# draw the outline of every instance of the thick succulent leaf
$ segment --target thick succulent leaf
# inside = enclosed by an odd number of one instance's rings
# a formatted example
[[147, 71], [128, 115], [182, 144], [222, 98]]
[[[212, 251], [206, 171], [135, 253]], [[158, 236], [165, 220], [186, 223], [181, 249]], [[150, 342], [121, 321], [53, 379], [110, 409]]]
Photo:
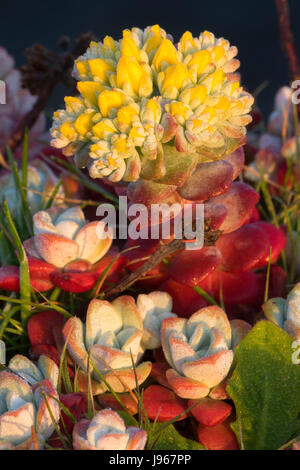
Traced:
[[129, 184], [127, 193], [129, 201], [136, 204], [143, 204], [148, 207], [152, 204], [159, 203], [163, 199], [171, 195], [176, 189], [176, 185], [169, 185], [157, 183], [152, 181], [148, 181], [140, 179], [136, 182]]
[[[163, 422], [169, 421], [185, 411], [188, 407], [186, 401], [177, 397], [174, 392], [166, 388], [159, 385], [151, 385], [147, 387], [143, 394], [143, 401], [145, 410], [150, 420], [154, 421]], [[180, 420], [187, 418], [187, 414], [183, 414]]]
[[191, 174], [196, 166], [197, 162], [197, 154], [189, 154], [177, 151], [173, 145], [164, 145], [164, 162], [166, 170], [166, 174], [157, 181], [160, 183], [165, 184], [169, 184], [181, 187], [187, 179]]
[[41, 312], [31, 316], [28, 322], [27, 329], [30, 342], [32, 346], [40, 344], [48, 344], [55, 345], [55, 340], [53, 332], [55, 328], [62, 329], [64, 322], [64, 318], [61, 314], [56, 311], [52, 310], [46, 310], [48, 311]]
[[216, 230], [220, 228], [226, 217], [228, 212], [228, 210], [226, 206], [222, 204], [215, 203], [213, 198], [212, 200], [205, 203], [204, 208], [204, 214], [205, 222], [207, 222], [209, 226], [212, 230]]
[[250, 225], [254, 226], [259, 227], [264, 233], [267, 238], [267, 251], [265, 256], [260, 259], [255, 266], [255, 268], [263, 267], [268, 264], [270, 256], [270, 246], [272, 250], [270, 263], [275, 262], [284, 248], [286, 243], [286, 237], [283, 230], [277, 228], [273, 225], [269, 223], [261, 221], [254, 223]]
[[211, 450], [238, 450], [239, 448], [237, 440], [235, 435], [230, 427], [230, 421], [228, 420], [215, 426], [206, 426], [202, 424], [198, 424], [198, 438], [200, 443], [205, 446], [206, 449]]
[[19, 268], [16, 266], [2, 266], [0, 269], [0, 289], [15, 292], [19, 292], [20, 276], [19, 272]]
[[232, 426], [238, 438], [241, 434], [245, 449], [254, 450], [274, 450], [288, 441], [296, 430], [297, 426], [297, 420], [300, 409], [300, 370], [298, 365], [292, 363], [292, 345], [293, 339], [286, 333], [270, 321], [260, 321], [240, 343], [236, 353], [237, 365], [227, 389], [235, 405], [238, 419]]
[[190, 176], [179, 190], [179, 193], [182, 198], [195, 201], [204, 201], [224, 193], [229, 189], [232, 182], [233, 174], [233, 168], [231, 164], [222, 160], [221, 161], [202, 163], [198, 164], [191, 176]]
[[191, 413], [198, 422], [206, 426], [216, 426], [222, 422], [230, 415], [232, 410], [232, 406], [228, 403], [224, 401], [220, 400], [216, 400], [206, 397], [199, 400], [189, 400], [188, 407], [190, 407], [198, 402], [198, 405], [194, 407], [191, 411]]
[[51, 273], [51, 280], [54, 285], [65, 291], [75, 293], [81, 293], [86, 292], [90, 290], [95, 286], [97, 279], [97, 275], [93, 272], [70, 272], [72, 273], [63, 272], [59, 270], [56, 270]]
[[216, 247], [205, 247], [200, 250], [185, 250], [179, 253], [174, 259], [169, 267], [169, 271], [170, 275], [176, 282], [184, 284], [188, 286], [193, 287], [197, 285], [221, 263], [221, 255], [219, 251]]
[[258, 281], [255, 275], [252, 271], [238, 272], [236, 273], [224, 272], [216, 270], [199, 284], [204, 290], [213, 295], [219, 300], [221, 293], [225, 303], [232, 304], [249, 303], [253, 303], [256, 301], [258, 293]]
[[193, 313], [199, 309], [207, 305], [206, 300], [201, 297], [193, 288], [183, 284], [177, 282], [170, 278], [160, 285], [160, 290], [167, 292], [172, 296], [173, 302], [173, 312], [181, 316], [187, 318]]
[[243, 146], [236, 149], [236, 150], [222, 158], [226, 161], [232, 165], [234, 171], [233, 174], [233, 180], [235, 180], [238, 176], [242, 170], [245, 162], [245, 154]]
[[227, 193], [213, 199], [211, 203], [221, 204], [227, 208], [227, 216], [223, 223], [218, 227], [224, 233], [228, 233], [238, 229], [242, 225], [244, 224], [249, 217], [259, 199], [259, 194], [250, 186], [243, 183], [235, 182], [231, 185], [230, 189]]
[[222, 255], [222, 260], [218, 268], [223, 271], [233, 272], [246, 271], [251, 269], [256, 266], [262, 258], [266, 258], [268, 254], [269, 250], [268, 240], [263, 231], [256, 224], [248, 224], [241, 227], [233, 232], [226, 234], [220, 236], [216, 243], [216, 246]]

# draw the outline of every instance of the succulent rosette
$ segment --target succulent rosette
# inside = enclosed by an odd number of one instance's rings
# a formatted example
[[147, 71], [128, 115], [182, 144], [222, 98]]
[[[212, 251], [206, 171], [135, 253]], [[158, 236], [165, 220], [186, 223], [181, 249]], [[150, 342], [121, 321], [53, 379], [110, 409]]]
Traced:
[[[54, 399], [58, 399], [58, 393], [49, 379], [44, 379], [39, 382], [32, 385], [18, 375], [7, 370], [0, 372], [0, 450], [27, 450], [37, 448], [43, 448], [43, 443], [53, 434], [55, 427], [53, 421], [59, 422], [59, 403]], [[51, 410], [52, 418], [49, 412], [48, 407]]]
[[10, 360], [8, 365], [8, 369], [16, 374], [25, 380], [31, 385], [38, 383], [45, 379], [49, 380], [52, 384], [55, 389], [57, 388], [59, 371], [58, 367], [52, 359], [44, 355], [40, 356], [36, 364], [25, 356], [17, 354]]
[[161, 347], [161, 334], [160, 336], [162, 322], [166, 318], [176, 317], [177, 315], [172, 312], [173, 303], [172, 298], [167, 292], [155, 291], [148, 294], [142, 294], [138, 295], [136, 304], [143, 321], [143, 329], [144, 331], [142, 341], [142, 345], [147, 349], [155, 349]]
[[[42, 205], [46, 203], [52, 195], [55, 189], [58, 184], [59, 180], [50, 168], [50, 167], [40, 160], [37, 159], [32, 161], [27, 170], [27, 202], [32, 214], [34, 214], [42, 209]], [[21, 203], [19, 200], [14, 181], [14, 178], [11, 172], [3, 174], [0, 178], [0, 201], [5, 199], [12, 214], [15, 215]], [[60, 186], [53, 201], [53, 206], [58, 205], [63, 206], [65, 194], [63, 187]], [[22, 172], [20, 171], [20, 176], [22, 179]]]
[[[85, 325], [78, 317], [73, 317], [67, 320], [63, 330], [64, 339], [67, 343], [68, 352], [76, 364], [80, 366], [81, 370], [79, 374], [79, 385], [80, 391], [87, 391], [88, 372], [92, 372], [93, 385], [93, 394], [100, 394], [107, 391], [107, 387], [101, 379], [99, 373], [104, 376], [106, 382], [117, 392], [124, 392], [136, 388], [136, 377], [139, 384], [143, 383], [151, 371], [151, 362], [140, 362], [144, 351], [142, 346], [143, 330], [143, 324], [142, 317], [132, 297], [128, 296], [121, 296], [111, 302], [95, 299], [90, 302], [87, 312]], [[90, 367], [88, 367], [89, 357], [90, 355]], [[135, 363], [135, 371], [132, 367]]]
[[211, 306], [197, 310], [189, 319], [181, 318], [168, 318], [163, 321], [161, 333], [163, 350], [166, 359], [171, 368], [166, 371], [166, 377], [170, 386], [179, 397], [187, 399], [199, 399], [207, 396], [213, 388], [220, 384], [227, 376], [230, 370], [234, 356], [234, 348], [241, 337], [249, 330], [249, 325], [244, 322], [237, 324], [238, 331], [234, 336], [234, 342], [231, 326], [226, 314], [222, 309], [216, 306]]
[[[24, 242], [24, 247], [28, 256], [31, 285], [38, 290], [45, 291], [57, 286], [65, 290], [78, 293], [87, 291], [94, 287], [99, 277], [105, 268], [113, 259], [117, 252], [107, 253], [111, 246], [112, 240], [110, 233], [105, 231], [105, 225], [102, 221], [87, 222], [83, 212], [80, 207], [76, 206], [66, 210], [55, 207], [48, 210], [38, 212], [33, 216], [34, 228], [34, 236]], [[5, 266], [0, 269], [0, 289], [19, 291], [19, 269], [14, 266]], [[123, 261], [119, 260], [114, 267], [115, 270], [122, 269]]]
[[95, 414], [92, 420], [84, 419], [78, 422], [74, 427], [72, 436], [73, 438], [73, 446], [75, 450], [143, 450], [147, 440], [147, 432], [141, 429], [133, 427], [126, 427], [122, 418], [115, 412], [110, 409], [103, 409]]
[[289, 293], [286, 299], [282, 298], [274, 298], [270, 299], [261, 306], [267, 319], [271, 321], [279, 326], [296, 339], [300, 339], [300, 285], [298, 282]]
[[65, 97], [66, 109], [55, 112], [52, 130], [52, 145], [63, 149], [64, 155], [74, 155], [77, 165], [88, 166], [92, 178], [106, 177], [113, 181], [135, 181], [139, 178], [162, 180], [172, 169], [166, 159], [173, 141], [176, 148], [172, 147], [172, 159], [176, 160], [175, 165], [181, 166], [183, 162], [192, 169], [200, 161], [219, 159], [242, 144], [246, 133], [246, 126], [251, 120], [249, 114], [253, 101], [253, 97], [244, 91], [233, 72], [239, 67], [239, 61], [235, 57], [238, 49], [222, 38], [216, 39], [214, 35], [206, 31], [196, 38], [189, 31], [184, 34], [176, 47], [163, 29], [156, 25], [142, 30], [135, 28], [123, 31], [123, 37], [119, 42], [107, 36], [102, 43], [92, 42], [86, 53], [76, 60], [74, 70], [79, 97]]

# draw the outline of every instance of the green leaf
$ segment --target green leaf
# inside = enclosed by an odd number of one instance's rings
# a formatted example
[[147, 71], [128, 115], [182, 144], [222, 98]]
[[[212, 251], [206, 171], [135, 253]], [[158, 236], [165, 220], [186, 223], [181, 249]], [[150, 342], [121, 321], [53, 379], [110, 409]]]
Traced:
[[[153, 450], [179, 450], [183, 451], [188, 450], [203, 450], [205, 449], [202, 445], [195, 441], [184, 437], [175, 429], [174, 425], [169, 425], [164, 431], [156, 442], [154, 446], [153, 445]], [[159, 427], [163, 426], [164, 423], [155, 423], [155, 431], [159, 430]]]
[[291, 438], [297, 427], [297, 417], [300, 410], [300, 368], [292, 362], [293, 351], [292, 347], [293, 339], [284, 331], [272, 323], [264, 320], [259, 322], [241, 342], [236, 351], [237, 366], [226, 390], [233, 400], [236, 408], [237, 421], [231, 425], [237, 437], [246, 450], [275, 450]]

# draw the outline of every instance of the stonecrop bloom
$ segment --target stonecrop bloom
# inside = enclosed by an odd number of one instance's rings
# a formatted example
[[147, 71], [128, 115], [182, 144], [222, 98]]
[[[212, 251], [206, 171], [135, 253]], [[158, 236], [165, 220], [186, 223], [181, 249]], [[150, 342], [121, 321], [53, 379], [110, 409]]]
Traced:
[[[14, 373], [6, 371], [0, 372], [0, 450], [25, 450], [34, 449], [36, 444], [39, 448], [43, 448], [43, 444], [53, 433], [55, 429], [53, 420], [58, 423], [59, 419], [59, 404], [54, 398], [58, 399], [58, 393], [48, 378], [32, 385], [24, 379]], [[47, 405], [47, 403], [51, 411], [52, 417], [50, 415]], [[34, 432], [36, 435], [36, 441], [34, 438]]]
[[[118, 393], [124, 392], [136, 388], [136, 378], [140, 384], [145, 381], [151, 371], [151, 362], [140, 362], [145, 349], [142, 347], [143, 329], [142, 317], [136, 306], [134, 299], [130, 296], [121, 296], [110, 303], [106, 301], [95, 299], [90, 302], [87, 312], [85, 325], [78, 317], [73, 317], [67, 320], [63, 330], [63, 335], [67, 344], [68, 352], [76, 364], [80, 366], [81, 370], [78, 375], [79, 391], [87, 391], [88, 358], [90, 354], [90, 371], [92, 371], [92, 384], [94, 395], [106, 392], [107, 388], [99, 373], [104, 376], [107, 383]], [[133, 362], [136, 366], [136, 376], [133, 367]]]
[[126, 427], [122, 418], [115, 412], [110, 409], [103, 409], [95, 414], [92, 420], [84, 419], [75, 424], [72, 435], [73, 439], [73, 446], [75, 450], [143, 450], [147, 440], [147, 432], [141, 429], [134, 427]]
[[212, 388], [220, 384], [227, 376], [231, 368], [234, 355], [234, 348], [243, 336], [249, 331], [250, 327], [246, 322], [240, 321], [232, 327], [224, 311], [215, 305], [201, 309], [194, 313], [188, 320], [184, 318], [168, 318], [163, 321], [161, 333], [162, 339], [162, 345], [165, 357], [171, 368], [166, 371], [166, 377], [172, 389], [179, 397], [187, 399], [196, 399], [206, 397]]
[[278, 297], [270, 299], [261, 306], [267, 319], [278, 325], [280, 327], [293, 337], [298, 340], [300, 339], [300, 283], [297, 283], [288, 295], [286, 299]]
[[184, 33], [175, 47], [165, 30], [155, 25], [144, 30], [136, 28], [123, 31], [123, 39], [116, 41], [107, 35], [101, 43], [92, 42], [86, 53], [75, 60], [74, 75], [78, 81], [77, 88], [80, 96], [65, 98], [66, 109], [55, 112], [52, 130], [52, 145], [62, 149], [66, 156], [75, 155], [76, 165], [88, 167], [92, 178], [106, 177], [113, 181], [136, 181], [140, 176], [144, 177], [154, 160], [158, 177], [165, 175], [164, 156], [165, 143], [174, 144], [178, 152], [176, 158], [180, 159], [180, 153], [195, 154], [199, 162], [221, 158], [243, 144], [247, 125], [251, 120], [249, 114], [254, 99], [241, 87], [235, 72], [240, 64], [236, 58], [237, 48], [230, 45], [228, 41], [222, 38], [217, 39], [212, 33], [205, 31], [195, 38], [190, 32]]

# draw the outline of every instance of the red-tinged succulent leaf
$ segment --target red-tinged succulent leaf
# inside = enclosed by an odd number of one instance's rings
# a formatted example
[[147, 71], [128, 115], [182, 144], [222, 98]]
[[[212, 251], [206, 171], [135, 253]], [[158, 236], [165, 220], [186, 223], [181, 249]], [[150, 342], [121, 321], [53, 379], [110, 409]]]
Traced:
[[203, 163], [198, 164], [195, 170], [179, 190], [179, 193], [181, 197], [187, 200], [199, 201], [204, 201], [224, 193], [229, 189], [232, 182], [233, 174], [233, 168], [231, 164], [221, 159], [220, 161]]
[[[87, 395], [82, 393], [70, 393], [68, 394], [64, 394], [60, 395], [59, 399], [62, 404], [67, 408], [77, 421], [81, 418], [83, 414], [88, 412], [88, 404]], [[62, 409], [61, 415], [65, 425], [68, 433], [72, 433], [73, 428], [74, 424], [68, 415]], [[61, 421], [60, 425], [61, 431], [64, 432], [64, 427]]]
[[[211, 398], [205, 397], [200, 400], [200, 403], [191, 410], [191, 413], [198, 422], [203, 425], [208, 426], [215, 426], [223, 422], [227, 418], [228, 418], [232, 411], [232, 406], [224, 401], [220, 400], [214, 400]], [[189, 400], [188, 407], [190, 407], [199, 401], [197, 400]]]
[[33, 288], [41, 292], [49, 290], [53, 288], [53, 284], [50, 277], [53, 272], [58, 268], [40, 259], [35, 258], [31, 257], [28, 257], [28, 262], [30, 277], [30, 281]]
[[39, 344], [31, 347], [30, 351], [30, 355], [31, 359], [35, 360], [39, 358], [41, 355], [45, 355], [51, 359], [59, 366], [60, 362], [59, 355], [56, 347], [52, 345], [48, 344]]
[[148, 273], [136, 283], [136, 286], [141, 288], [146, 289], [156, 290], [164, 281], [168, 279], [169, 275], [168, 266], [162, 262], [151, 270], [147, 272]]
[[[144, 391], [143, 396], [143, 401], [146, 412], [150, 420], [155, 420], [159, 422], [165, 422], [169, 421], [185, 411], [187, 408], [187, 402], [184, 400], [177, 397], [174, 392], [166, 388], [159, 385], [151, 385]], [[177, 421], [184, 419], [189, 415], [185, 414]]]
[[[218, 385], [214, 387], [210, 390], [209, 397], [213, 399], [214, 400], [225, 400], [230, 398], [226, 390], [230, 377], [227, 377], [225, 380]], [[227, 314], [227, 310], [226, 308], [226, 312]]]
[[197, 293], [193, 288], [183, 284], [177, 282], [170, 278], [160, 285], [159, 290], [167, 292], [172, 296], [173, 302], [173, 307], [172, 311], [182, 317], [188, 318], [195, 312], [201, 308], [207, 306], [207, 301]]
[[251, 214], [249, 218], [245, 223], [252, 223], [260, 221], [260, 214], [258, 209], [256, 208], [258, 207], [254, 207]]
[[212, 200], [205, 203], [204, 208], [204, 215], [205, 221], [209, 223], [209, 225], [212, 230], [218, 230], [226, 218], [228, 211], [227, 207], [226, 207], [222, 204], [215, 203], [214, 200]]
[[54, 334], [54, 329], [57, 327], [62, 329], [64, 324], [64, 318], [61, 314], [56, 311], [52, 310], [48, 310], [43, 312], [32, 315], [28, 321], [27, 330], [31, 346], [42, 344], [56, 345]]
[[233, 182], [230, 189], [227, 193], [213, 199], [211, 202], [224, 205], [227, 209], [228, 213], [226, 218], [219, 228], [225, 233], [231, 232], [241, 227], [250, 216], [259, 199], [259, 194], [250, 186], [243, 183]]
[[234, 433], [230, 427], [230, 422], [228, 419], [227, 421], [212, 427], [199, 424], [198, 427], [198, 438], [199, 442], [203, 445], [209, 450], [239, 450], [238, 442]]
[[0, 268], [0, 289], [15, 292], [19, 292], [19, 268], [16, 266], [4, 266]]
[[151, 377], [162, 386], [169, 388], [170, 386], [166, 378], [166, 372], [170, 367], [168, 363], [164, 361], [165, 362], [156, 362], [152, 364]]
[[262, 258], [265, 258], [268, 252], [268, 240], [263, 231], [255, 224], [248, 224], [241, 227], [233, 232], [226, 234], [220, 236], [216, 243], [216, 246], [222, 255], [222, 260], [218, 268], [220, 271], [227, 271], [232, 273], [236, 272], [249, 270], [256, 266]]
[[[111, 393], [107, 392], [96, 396], [97, 400], [100, 405], [106, 408], [108, 407], [114, 410], [124, 410], [116, 399]], [[128, 411], [133, 415], [137, 414], [138, 412], [138, 405], [136, 400], [128, 393], [123, 393], [118, 395], [118, 397]]]
[[66, 273], [59, 270], [55, 270], [51, 275], [51, 279], [54, 285], [65, 291], [75, 293], [80, 293], [87, 292], [95, 286], [97, 280], [97, 276], [93, 272], [75, 273]]
[[218, 301], [220, 298], [220, 293], [222, 292], [224, 302], [229, 304], [252, 303], [256, 301], [258, 290], [258, 283], [255, 274], [251, 271], [232, 273], [216, 270], [199, 284], [207, 293], [214, 295]]
[[273, 225], [264, 221], [259, 221], [250, 225], [254, 226], [259, 227], [264, 233], [267, 238], [266, 255], [260, 259], [255, 266], [255, 268], [259, 268], [267, 265], [269, 261], [270, 253], [270, 247], [272, 248], [271, 259], [271, 263], [275, 262], [284, 248], [286, 243], [286, 236], [282, 230], [277, 228]]
[[176, 189], [176, 185], [169, 185], [157, 183], [156, 182], [139, 179], [137, 182], [131, 183], [128, 186], [127, 196], [130, 202], [136, 204], [143, 204], [148, 207], [152, 204], [159, 203], [163, 199], [171, 195]]
[[244, 149], [243, 147], [239, 147], [233, 152], [224, 157], [223, 159], [232, 165], [233, 169], [233, 175], [232, 179], [235, 180], [241, 172], [243, 168], [245, 161], [245, 154]]
[[186, 250], [182, 251], [174, 258], [169, 267], [170, 276], [176, 281], [191, 287], [193, 287], [197, 285], [221, 263], [221, 255], [219, 251], [216, 247], [205, 247], [200, 250]]

